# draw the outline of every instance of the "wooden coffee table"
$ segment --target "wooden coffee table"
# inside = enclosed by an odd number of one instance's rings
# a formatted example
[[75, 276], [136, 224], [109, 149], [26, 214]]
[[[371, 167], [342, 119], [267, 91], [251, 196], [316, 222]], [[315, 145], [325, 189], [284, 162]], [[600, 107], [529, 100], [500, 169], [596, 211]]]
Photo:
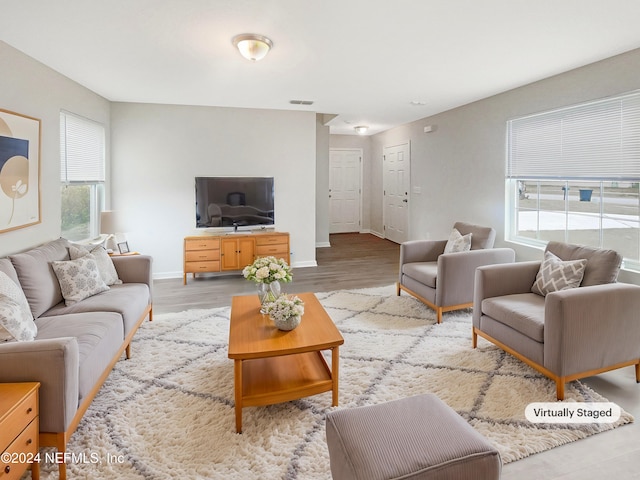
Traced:
[[[313, 293], [296, 294], [305, 302], [305, 312], [299, 327], [287, 332], [278, 330], [268, 316], [260, 313], [260, 304], [258, 295], [232, 297], [228, 357], [234, 360], [234, 375], [236, 431], [242, 433], [242, 407], [261, 406], [284, 402], [325, 392], [332, 391], [332, 406], [338, 406], [339, 346], [344, 343], [344, 339], [316, 297]], [[332, 350], [330, 367], [322, 353], [325, 350]]]

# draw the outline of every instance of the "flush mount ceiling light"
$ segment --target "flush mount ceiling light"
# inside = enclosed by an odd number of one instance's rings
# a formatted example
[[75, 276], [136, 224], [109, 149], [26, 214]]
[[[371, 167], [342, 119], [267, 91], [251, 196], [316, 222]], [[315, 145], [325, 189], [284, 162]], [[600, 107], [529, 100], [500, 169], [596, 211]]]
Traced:
[[358, 134], [363, 135], [366, 133], [369, 127], [361, 125], [359, 126], [354, 127], [355, 130]]
[[273, 42], [268, 38], [264, 36], [255, 34], [242, 34], [236, 36], [232, 39], [232, 43], [237, 47], [241, 55], [247, 59], [255, 62], [264, 58], [273, 46]]

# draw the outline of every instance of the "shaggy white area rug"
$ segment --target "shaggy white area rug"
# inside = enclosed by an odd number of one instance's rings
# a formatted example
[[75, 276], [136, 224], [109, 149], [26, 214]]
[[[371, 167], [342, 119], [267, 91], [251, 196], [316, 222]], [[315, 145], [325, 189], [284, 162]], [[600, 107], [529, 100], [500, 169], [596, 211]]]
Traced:
[[[435, 324], [435, 313], [410, 296], [396, 297], [394, 286], [381, 288], [321, 293], [319, 299], [346, 339], [340, 351], [340, 407], [331, 407], [331, 392], [268, 407], [250, 407], [243, 410], [243, 434], [235, 434], [233, 363], [227, 356], [229, 308], [185, 311], [181, 313], [156, 315], [153, 322], [145, 322], [135, 337], [130, 360], [119, 361], [71, 439], [68, 450], [74, 456], [68, 465], [69, 479], [287, 479], [331, 479], [325, 435], [325, 413], [333, 408], [351, 408], [433, 391], [495, 445], [506, 463], [633, 421], [626, 411], [616, 425], [571, 425], [531, 424], [524, 418], [525, 406], [531, 402], [555, 402], [555, 384], [480, 338], [479, 349], [471, 349], [471, 311], [445, 315], [442, 325]], [[567, 385], [566, 401], [607, 401], [578, 381]], [[57, 478], [52, 465], [42, 465], [42, 479]]]

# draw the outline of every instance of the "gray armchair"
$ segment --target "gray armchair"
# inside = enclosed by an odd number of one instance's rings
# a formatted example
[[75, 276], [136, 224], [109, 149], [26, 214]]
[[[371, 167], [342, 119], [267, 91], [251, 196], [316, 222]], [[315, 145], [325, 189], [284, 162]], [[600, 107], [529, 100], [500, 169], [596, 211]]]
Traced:
[[565, 383], [626, 366], [635, 365], [636, 380], [640, 382], [640, 285], [615, 283], [621, 262], [621, 256], [613, 251], [549, 241], [546, 250], [563, 260], [587, 259], [583, 278], [578, 287], [549, 292], [545, 296], [531, 292], [542, 262], [538, 261], [480, 267], [476, 272], [473, 314], [473, 348], [477, 347], [477, 336], [483, 337], [556, 382], [557, 400], [564, 400]]
[[449, 311], [472, 307], [473, 301], [475, 268], [483, 265], [515, 262], [515, 252], [508, 248], [493, 248], [496, 233], [494, 229], [457, 221], [454, 227], [463, 235], [471, 234], [471, 250], [457, 253], [443, 253], [448, 240], [415, 240], [402, 243], [400, 249], [399, 279], [397, 283], [397, 295], [400, 295], [402, 290], [418, 299], [437, 312], [437, 323], [442, 323], [442, 314]]

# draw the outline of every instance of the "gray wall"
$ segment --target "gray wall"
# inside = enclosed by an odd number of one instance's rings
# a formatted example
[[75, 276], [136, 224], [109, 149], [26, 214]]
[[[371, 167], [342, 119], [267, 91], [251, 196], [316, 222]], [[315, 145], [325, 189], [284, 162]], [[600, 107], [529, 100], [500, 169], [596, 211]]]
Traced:
[[109, 143], [109, 127], [110, 105], [108, 101], [13, 48], [0, 40], [0, 108], [40, 119], [41, 126], [40, 181], [41, 207], [41, 224], [0, 234], [0, 256], [21, 251], [59, 237], [61, 221], [60, 176], [60, 144], [59, 140], [60, 124], [59, 115], [61, 110], [66, 110], [104, 124], [107, 136], [107, 150]]
[[[456, 219], [494, 226], [498, 232], [496, 245], [507, 246], [504, 239], [506, 121], [510, 118], [640, 89], [640, 49], [627, 53], [482, 100], [477, 102], [383, 132], [372, 137], [371, 226], [377, 230], [382, 226], [382, 195], [381, 180], [383, 147], [407, 140], [411, 142], [411, 185], [421, 187], [421, 194], [410, 194], [410, 238], [445, 238]], [[513, 244], [508, 244], [517, 251], [518, 260], [541, 259], [541, 250]], [[640, 275], [622, 271], [620, 280], [640, 284]], [[435, 130], [424, 134], [423, 128], [431, 124]]]
[[155, 278], [181, 276], [183, 265], [183, 237], [196, 233], [194, 176], [274, 176], [275, 198], [276, 230], [290, 232], [292, 266], [315, 266], [316, 218], [315, 214], [316, 190], [316, 114], [309, 112], [300, 112], [212, 107], [198, 107], [129, 103], [112, 103], [112, 183], [113, 209], [122, 212], [130, 230], [127, 234], [130, 248], [153, 256]]
[[329, 245], [329, 200], [327, 195], [329, 182], [329, 153], [330, 131], [329, 127], [324, 125], [325, 115], [317, 113], [316, 118], [316, 200], [315, 204], [316, 222], [316, 247], [324, 247]]

